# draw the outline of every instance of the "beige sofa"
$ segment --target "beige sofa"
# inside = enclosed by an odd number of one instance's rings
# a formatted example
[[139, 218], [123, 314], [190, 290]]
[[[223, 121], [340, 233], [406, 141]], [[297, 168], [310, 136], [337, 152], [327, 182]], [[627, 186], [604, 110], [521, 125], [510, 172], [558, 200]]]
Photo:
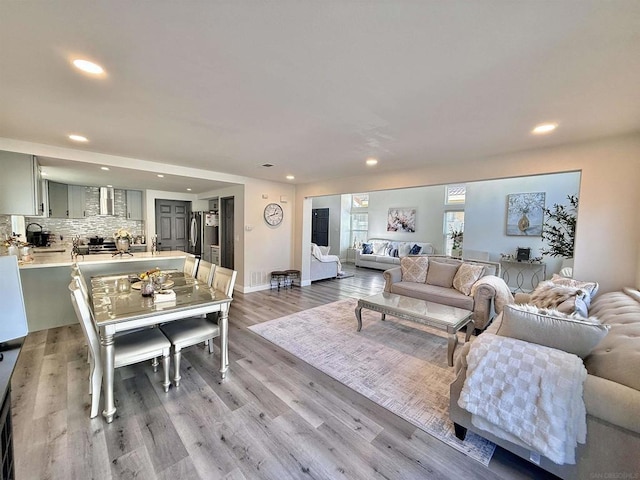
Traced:
[[[505, 283], [499, 278], [500, 272], [500, 266], [497, 262], [465, 261], [443, 256], [427, 256], [429, 264], [427, 274], [427, 279], [423, 282], [407, 281], [402, 274], [402, 267], [396, 267], [386, 270], [383, 274], [385, 281], [384, 291], [396, 294], [412, 297], [465, 309], [473, 311], [473, 319], [476, 329], [484, 329], [489, 323], [495, 314], [496, 282]], [[458, 267], [463, 264], [479, 266], [483, 268], [478, 285], [473, 290], [473, 294], [464, 293], [453, 287], [452, 281], [444, 281], [440, 278], [431, 279], [431, 275], [439, 265], [432, 268], [433, 264], [445, 264], [454, 267]], [[491, 277], [492, 282], [481, 281], [486, 277]], [[508, 290], [505, 284], [504, 288]]]
[[368, 240], [362, 245], [369, 245], [371, 249], [371, 253], [363, 253], [363, 248], [357, 249], [356, 252], [355, 265], [358, 267], [363, 267], [375, 269], [384, 270], [400, 264], [401, 258], [410, 254], [411, 249], [416, 245], [420, 247], [418, 254], [422, 255], [435, 253], [432, 244], [428, 243], [411, 241], [412, 242], [387, 240], [383, 239], [373, 238]]
[[[588, 373], [584, 386], [583, 396], [587, 413], [587, 443], [578, 445], [575, 465], [559, 465], [542, 456], [539, 464], [542, 468], [564, 479], [615, 478], [637, 478], [640, 473], [640, 291], [629, 289], [597, 295], [589, 309], [589, 315], [597, 317], [602, 323], [611, 325], [609, 332], [583, 360]], [[467, 429], [480, 435], [523, 458], [530, 459], [531, 452], [524, 447], [496, 437], [474, 426], [471, 421], [471, 414], [457, 405], [467, 374], [467, 355], [473, 342], [465, 344], [456, 362], [456, 378], [450, 387], [450, 417], [456, 427], [456, 434], [463, 439]], [[486, 332], [495, 334], [500, 327], [502, 316], [498, 316]]]

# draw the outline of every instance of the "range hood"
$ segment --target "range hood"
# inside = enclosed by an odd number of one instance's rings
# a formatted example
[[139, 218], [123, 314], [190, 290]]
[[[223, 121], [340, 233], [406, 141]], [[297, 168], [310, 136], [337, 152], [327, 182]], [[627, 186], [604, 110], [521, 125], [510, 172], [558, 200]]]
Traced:
[[108, 215], [114, 215], [115, 213], [114, 188], [110, 187], [100, 187], [99, 191], [100, 193], [99, 197], [100, 205], [99, 215], [107, 216]]

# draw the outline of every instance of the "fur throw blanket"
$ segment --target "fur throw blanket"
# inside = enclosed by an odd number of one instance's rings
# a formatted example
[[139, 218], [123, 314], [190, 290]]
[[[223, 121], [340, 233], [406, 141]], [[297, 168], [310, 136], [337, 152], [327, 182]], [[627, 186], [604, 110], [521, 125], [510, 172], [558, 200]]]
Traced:
[[577, 296], [582, 297], [587, 294], [585, 291], [579, 288], [569, 286], [559, 285], [551, 281], [545, 281], [539, 283], [535, 290], [532, 293], [530, 299], [530, 303], [540, 308], [556, 308], [564, 302]]

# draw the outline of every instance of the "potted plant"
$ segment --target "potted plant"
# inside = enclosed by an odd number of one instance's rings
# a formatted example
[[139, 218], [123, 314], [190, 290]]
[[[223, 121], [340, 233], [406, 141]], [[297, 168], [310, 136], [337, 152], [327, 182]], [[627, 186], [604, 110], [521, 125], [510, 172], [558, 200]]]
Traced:
[[547, 244], [547, 248], [541, 250], [542, 254], [554, 257], [573, 258], [574, 253], [575, 233], [577, 220], [578, 198], [576, 195], [568, 195], [567, 197], [569, 204], [565, 205], [554, 204], [551, 209], [543, 208], [546, 219], [543, 225], [542, 238]]
[[449, 233], [449, 237], [452, 241], [452, 247], [451, 256], [458, 257], [462, 256], [462, 249], [463, 237], [464, 233], [462, 229], [455, 229], [451, 227]]

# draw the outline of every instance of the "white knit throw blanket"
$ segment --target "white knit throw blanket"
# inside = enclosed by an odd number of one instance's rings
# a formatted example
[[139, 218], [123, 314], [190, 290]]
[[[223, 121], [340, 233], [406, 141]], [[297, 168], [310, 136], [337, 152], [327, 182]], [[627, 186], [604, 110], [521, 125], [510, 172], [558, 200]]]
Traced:
[[511, 338], [493, 335], [485, 332], [474, 341], [467, 357], [468, 367], [467, 376], [458, 402], [459, 406], [472, 413], [472, 424], [496, 436], [521, 445], [545, 456], [557, 464], [575, 464], [575, 446], [586, 441], [586, 413], [583, 397], [583, 385], [587, 372], [580, 357], [559, 350]]
[[490, 275], [482, 277], [472, 285], [471, 296], [474, 296], [476, 290], [480, 285], [485, 284], [492, 286], [496, 292], [496, 296], [494, 302], [494, 306], [496, 313], [501, 313], [503, 309], [504, 305], [514, 303], [514, 298], [506, 282], [501, 277]]

